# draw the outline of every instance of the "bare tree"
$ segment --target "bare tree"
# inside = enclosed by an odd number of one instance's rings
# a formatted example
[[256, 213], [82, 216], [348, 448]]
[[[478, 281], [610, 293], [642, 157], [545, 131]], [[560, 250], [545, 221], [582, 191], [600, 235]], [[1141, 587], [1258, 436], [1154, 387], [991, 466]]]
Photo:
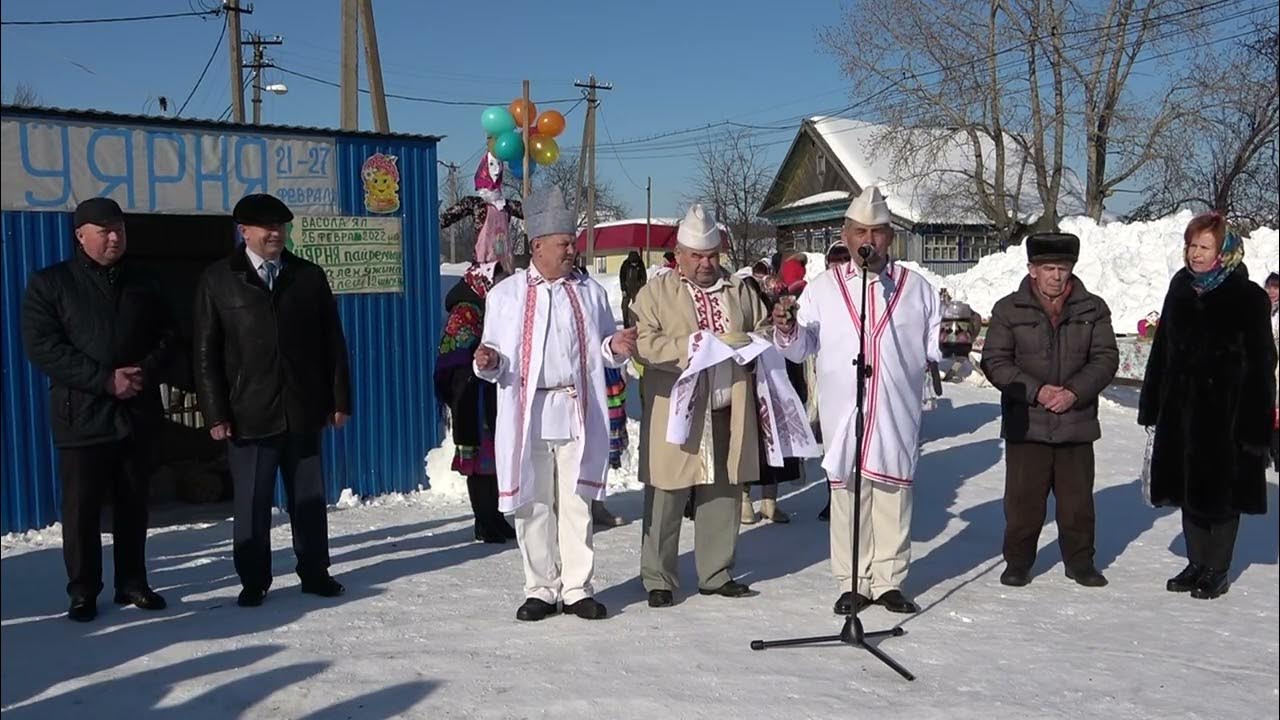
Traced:
[[764, 149], [754, 138], [749, 130], [740, 130], [726, 135], [712, 143], [700, 144], [698, 148], [697, 174], [693, 180], [689, 202], [699, 202], [713, 210], [718, 220], [728, 226], [730, 237], [727, 255], [734, 267], [743, 267], [771, 251], [776, 240], [769, 233], [763, 232], [756, 218], [773, 179], [773, 168], [766, 164]]
[[[892, 5], [858, 0], [847, 9], [840, 23], [819, 34], [821, 40], [837, 58], [852, 84], [852, 95], [867, 99], [854, 106], [860, 114], [885, 126], [871, 141], [876, 152], [890, 157], [895, 181], [928, 181], [928, 199], [916, 198], [934, 216], [977, 216], [1008, 237], [1018, 234], [1028, 214], [1029, 191], [1033, 186], [1050, 225], [1054, 225], [1062, 172], [1062, 141], [1066, 116], [1061, 90], [1047, 102], [1038, 89], [1042, 47], [1029, 40], [1040, 26], [1038, 15], [1012, 22], [1007, 3], [964, 0], [903, 0]], [[1060, 73], [1054, 73], [1054, 87], [1061, 85]]]
[[40, 101], [39, 95], [32, 85], [24, 81], [19, 81], [16, 85], [13, 91], [10, 102], [13, 106], [22, 107], [34, 107], [38, 105]]
[[1202, 101], [1194, 114], [1189, 115], [1176, 132], [1167, 136], [1159, 166], [1154, 173], [1153, 192], [1134, 213], [1138, 217], [1158, 217], [1185, 207], [1217, 210], [1244, 227], [1276, 226], [1280, 211], [1276, 188], [1280, 185], [1277, 134], [1280, 130], [1280, 94], [1275, 77], [1280, 64], [1280, 35], [1276, 26], [1257, 25], [1251, 38], [1237, 47], [1200, 59], [1189, 81], [1193, 91]]
[[[587, 220], [587, 189], [585, 185], [579, 189], [577, 172], [578, 160], [576, 156], [562, 155], [553, 165], [537, 167], [531, 185], [535, 188], [553, 184], [561, 190], [567, 206], [572, 208], [575, 200], [575, 193], [579, 193], [579, 212], [578, 223], [579, 227], [585, 227]], [[622, 201], [618, 199], [612, 186], [597, 173], [596, 182], [596, 223], [626, 218], [629, 210]], [[519, 196], [521, 182], [512, 178], [508, 172], [506, 183], [511, 195]]]
[[[972, 158], [967, 167], [941, 168], [956, 178], [951, 197], [970, 196], [970, 210], [1006, 233], [1036, 219], [1044, 230], [1055, 227], [1068, 191], [1066, 151], [1077, 148], [1085, 158], [1084, 212], [1100, 220], [1108, 197], [1161, 159], [1162, 140], [1187, 116], [1191, 96], [1178, 62], [1145, 66], [1167, 72], [1163, 83], [1132, 83], [1138, 65], [1164, 56], [1158, 50], [1182, 51], [1199, 38], [1200, 29], [1226, 10], [1206, 10], [1198, 0], [907, 0], [890, 4], [855, 0], [839, 23], [819, 36], [840, 62], [860, 102], [850, 108], [889, 127], [881, 139], [903, 176], [925, 173], [943, 157], [954, 157], [954, 144], [963, 142]], [[926, 128], [935, 132], [901, 132], [908, 128]]]

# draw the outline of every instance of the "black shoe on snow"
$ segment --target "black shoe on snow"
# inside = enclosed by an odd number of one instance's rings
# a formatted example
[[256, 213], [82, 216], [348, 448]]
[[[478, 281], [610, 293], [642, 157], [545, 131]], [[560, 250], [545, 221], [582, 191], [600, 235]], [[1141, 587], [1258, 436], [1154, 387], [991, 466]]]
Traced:
[[869, 598], [859, 593], [855, 593], [851, 591], [847, 591], [840, 596], [833, 607], [833, 612], [838, 615], [852, 615], [855, 611], [855, 607], [858, 612], [873, 604]]
[[96, 601], [92, 598], [72, 598], [67, 614], [68, 619], [78, 622], [90, 622], [96, 618], [97, 612]]
[[528, 598], [522, 606], [517, 610], [516, 619], [523, 621], [539, 621], [557, 613], [558, 609], [556, 605], [541, 600], [536, 598]]
[[673, 592], [669, 590], [653, 590], [648, 592], [648, 605], [652, 608], [658, 608], [669, 607], [674, 604]]
[[1180, 593], [1193, 591], [1196, 587], [1199, 580], [1206, 570], [1203, 567], [1195, 563], [1188, 563], [1188, 565], [1177, 575], [1166, 582], [1166, 589], [1170, 592], [1175, 592]]
[[119, 605], [131, 604], [141, 609], [150, 610], [161, 610], [166, 608], [167, 604], [164, 598], [149, 588], [144, 587], [140, 589], [116, 591], [114, 598], [114, 602]]
[[760, 594], [756, 591], [752, 590], [747, 585], [731, 580], [718, 588], [712, 589], [704, 589], [700, 588], [698, 592], [702, 595], [716, 595], [733, 598], [752, 597]]
[[1227, 572], [1210, 569], [1206, 569], [1199, 579], [1195, 587], [1191, 592], [1191, 597], [1198, 599], [1214, 599], [1227, 593], [1230, 585]]
[[1076, 571], [1067, 568], [1065, 573], [1066, 577], [1085, 587], [1104, 587], [1109, 583], [1099, 570], [1091, 565], [1086, 568]]
[[875, 604], [881, 605], [887, 610], [891, 612], [903, 614], [913, 614], [919, 612], [919, 608], [915, 603], [908, 599], [898, 590], [890, 590], [875, 599]]
[[1031, 579], [1029, 571], [1021, 568], [1006, 567], [999, 579], [1002, 585], [1013, 587], [1022, 587], [1028, 585]]
[[588, 597], [564, 606], [564, 612], [586, 620], [598, 620], [607, 618], [607, 608], [592, 597]]

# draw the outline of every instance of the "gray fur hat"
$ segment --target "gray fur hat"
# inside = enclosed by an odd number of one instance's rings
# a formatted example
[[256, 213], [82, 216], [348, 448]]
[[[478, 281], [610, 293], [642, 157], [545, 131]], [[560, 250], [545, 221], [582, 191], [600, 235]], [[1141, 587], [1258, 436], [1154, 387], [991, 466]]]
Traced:
[[562, 192], [554, 185], [533, 190], [523, 204], [523, 211], [527, 234], [530, 240], [550, 235], [561, 234], [576, 235], [577, 229], [573, 212], [567, 208]]

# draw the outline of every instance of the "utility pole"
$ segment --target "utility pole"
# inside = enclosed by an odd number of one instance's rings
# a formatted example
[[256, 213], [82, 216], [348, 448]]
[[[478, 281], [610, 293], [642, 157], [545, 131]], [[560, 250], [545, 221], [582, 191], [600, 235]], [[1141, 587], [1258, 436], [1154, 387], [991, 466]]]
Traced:
[[359, 24], [358, 0], [341, 0], [341, 57], [340, 80], [340, 128], [346, 130], [358, 130], [358, 58]]
[[223, 10], [227, 13], [227, 30], [229, 42], [230, 76], [232, 107], [232, 122], [243, 123], [245, 119], [244, 108], [241, 35], [240, 13], [252, 14], [252, 7], [243, 9], [239, 8], [239, 0], [224, 0]]
[[646, 269], [651, 263], [651, 212], [652, 206], [651, 199], [652, 181], [650, 175], [646, 182], [646, 219], [645, 242], [645, 261]]
[[[460, 191], [458, 183], [458, 172], [459, 168], [458, 164], [441, 162], [440, 164], [448, 169], [448, 200], [450, 208], [460, 201]], [[447, 229], [450, 233], [449, 244], [449, 262], [457, 262], [458, 252], [458, 237], [461, 232], [461, 223], [456, 223]]]
[[[575, 87], [588, 90], [586, 118], [584, 125], [584, 141], [581, 153], [586, 155], [587, 191], [587, 259], [589, 263], [594, 261], [595, 243], [595, 203], [596, 199], [595, 168], [595, 120], [598, 101], [597, 90], [613, 90], [613, 85], [606, 83], [597, 83], [595, 75], [591, 74], [587, 83], [575, 82]], [[582, 163], [583, 159], [580, 153], [579, 178], [579, 188], [581, 188]]]
[[372, 6], [372, 0], [359, 0], [359, 22], [362, 28], [366, 63], [366, 72], [368, 76], [374, 131], [381, 133], [390, 133], [385, 94]]
[[248, 39], [243, 43], [253, 46], [253, 63], [243, 64], [243, 68], [251, 69], [253, 117], [252, 121], [255, 126], [261, 124], [261, 94], [263, 89], [261, 74], [262, 68], [273, 67], [272, 63], [266, 60], [264, 47], [270, 45], [283, 45], [283, 38], [277, 35], [269, 39], [264, 37], [257, 33], [251, 33]]

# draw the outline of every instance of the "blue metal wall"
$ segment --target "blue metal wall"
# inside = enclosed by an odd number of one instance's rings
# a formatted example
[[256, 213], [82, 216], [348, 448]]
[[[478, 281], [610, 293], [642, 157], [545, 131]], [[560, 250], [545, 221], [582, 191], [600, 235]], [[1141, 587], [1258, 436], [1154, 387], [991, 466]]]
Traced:
[[72, 219], [69, 213], [47, 212], [1, 212], [2, 237], [0, 248], [0, 269], [3, 285], [0, 303], [0, 476], [0, 531], [7, 532], [43, 527], [57, 520], [61, 493], [55, 470], [55, 456], [48, 423], [48, 382], [25, 358], [21, 335], [21, 302], [28, 276], [34, 271], [70, 257], [72, 247]]
[[[337, 137], [341, 214], [365, 215], [360, 169], [365, 159], [376, 151], [397, 156], [400, 171], [404, 256], [404, 293], [339, 295], [338, 303], [350, 353], [355, 409], [353, 419], [342, 431], [325, 433], [325, 473], [330, 503], [346, 487], [363, 496], [412, 490], [424, 482], [422, 457], [441, 440], [442, 430], [431, 378], [442, 321], [436, 151], [433, 141], [390, 137], [383, 140]], [[67, 258], [73, 245], [70, 213], [38, 212], [3, 212], [0, 314], [0, 533], [43, 527], [59, 519], [60, 492], [48, 422], [47, 380], [26, 360], [21, 341], [21, 298], [29, 273]]]

